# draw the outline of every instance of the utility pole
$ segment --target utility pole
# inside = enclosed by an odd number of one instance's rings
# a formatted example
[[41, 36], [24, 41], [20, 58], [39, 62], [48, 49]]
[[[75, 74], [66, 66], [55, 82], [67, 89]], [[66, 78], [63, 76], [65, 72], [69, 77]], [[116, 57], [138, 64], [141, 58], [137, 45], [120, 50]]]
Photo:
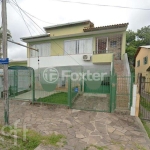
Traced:
[[[9, 106], [8, 91], [8, 64], [4, 64], [3, 70], [4, 74], [4, 81], [3, 86], [4, 90], [3, 94], [4, 100], [4, 113], [5, 125], [8, 125], [9, 123]], [[3, 58], [7, 58], [7, 15], [6, 4], [6, 0], [2, 0], [2, 30], [3, 28], [2, 37], [2, 44], [3, 54]]]

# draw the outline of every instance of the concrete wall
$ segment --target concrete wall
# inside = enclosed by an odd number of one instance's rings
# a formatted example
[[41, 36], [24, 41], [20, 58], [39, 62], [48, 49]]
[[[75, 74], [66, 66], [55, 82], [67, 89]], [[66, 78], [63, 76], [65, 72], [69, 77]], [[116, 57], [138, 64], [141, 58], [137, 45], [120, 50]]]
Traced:
[[32, 67], [32, 68], [36, 69], [44, 67], [49, 67], [64, 66], [98, 66], [103, 68], [101, 69], [105, 69], [105, 66], [109, 66], [109, 69], [111, 63], [93, 64], [91, 59], [91, 61], [84, 61], [83, 58], [83, 54], [81, 55], [72, 55], [58, 56], [44, 57], [40, 57], [39, 66], [38, 65], [38, 58], [29, 58], [28, 61], [28, 66]]

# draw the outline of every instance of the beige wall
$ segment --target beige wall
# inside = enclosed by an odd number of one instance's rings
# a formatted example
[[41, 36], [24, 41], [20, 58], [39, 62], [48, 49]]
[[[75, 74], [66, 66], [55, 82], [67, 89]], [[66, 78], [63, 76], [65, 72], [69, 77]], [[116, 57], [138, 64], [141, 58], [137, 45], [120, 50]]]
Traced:
[[109, 54], [101, 54], [93, 55], [92, 58], [92, 63], [96, 63], [103, 62], [103, 63], [108, 62], [112, 62], [113, 58], [113, 54], [111, 53], [107, 53]]
[[83, 33], [84, 26], [85, 27], [90, 27], [90, 23], [86, 24], [82, 24], [73, 26], [68, 26], [60, 28], [51, 29], [47, 30], [47, 33], [50, 33], [51, 38], [52, 37], [65, 35], [74, 34]]
[[[150, 72], [145, 70], [147, 70], [147, 69], [150, 65], [150, 49], [142, 48], [141, 49], [138, 54], [136, 58], [136, 62], [135, 66], [136, 64], [135, 69], [135, 84], [137, 81], [137, 77], [138, 73], [142, 73], [142, 76], [148, 78], [150, 78]], [[148, 63], [146, 64], [143, 63], [143, 58], [145, 57], [148, 56]], [[137, 67], [137, 61], [140, 60], [140, 65], [141, 66]]]

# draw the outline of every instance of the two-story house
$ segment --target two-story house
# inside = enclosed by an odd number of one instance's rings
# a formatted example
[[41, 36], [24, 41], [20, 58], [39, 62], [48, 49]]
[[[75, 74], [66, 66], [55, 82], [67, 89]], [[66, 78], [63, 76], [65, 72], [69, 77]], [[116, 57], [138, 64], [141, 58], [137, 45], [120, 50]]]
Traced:
[[[33, 69], [38, 69], [38, 67], [47, 67], [66, 66], [85, 66], [100, 67], [104, 69], [108, 68], [111, 72], [111, 63], [115, 60], [122, 60], [125, 53], [126, 34], [126, 30], [128, 25], [128, 23], [112, 25], [105, 26], [99, 27], [94, 27], [94, 24], [89, 20], [84, 20], [86, 21], [75, 22], [63, 24], [52, 26], [44, 27], [46, 34], [37, 36], [28, 37], [20, 38], [25, 42], [31, 47], [39, 49], [39, 52], [34, 51], [28, 49], [27, 55], [28, 61], [28, 66], [35, 68]], [[38, 54], [39, 56], [39, 66], [38, 65]]]
[[[126, 30], [128, 26], [128, 23], [96, 27], [94, 25], [89, 19], [84, 21], [74, 22], [45, 27], [44, 28], [46, 34], [36, 36], [28, 37], [22, 37], [22, 41], [26, 42], [28, 46], [35, 48], [39, 50], [38, 52], [33, 50], [27, 49], [27, 62], [28, 66], [33, 68], [38, 73], [39, 68], [43, 68], [50, 67], [50, 68], [57, 67], [62, 67], [71, 68], [75, 67], [80, 66], [84, 67], [84, 69], [97, 70], [98, 72], [102, 72], [109, 75], [113, 73], [113, 67], [118, 76], [129, 76], [130, 74], [129, 66], [126, 53], [125, 54], [126, 36]], [[122, 80], [121, 82], [119, 78], [117, 81], [117, 89], [118, 89], [117, 93], [122, 92], [130, 86], [126, 80], [125, 83], [127, 84], [121, 85], [122, 89], [118, 85], [122, 84]], [[123, 100], [125, 103], [125, 107], [128, 107], [128, 103], [129, 101], [128, 97], [124, 100], [122, 95], [119, 95], [117, 99], [122, 101], [118, 102], [118, 107], [122, 107], [121, 105]], [[67, 81], [62, 79], [60, 83], [59, 87], [68, 85], [64, 83]], [[41, 85], [36, 85], [37, 87]]]

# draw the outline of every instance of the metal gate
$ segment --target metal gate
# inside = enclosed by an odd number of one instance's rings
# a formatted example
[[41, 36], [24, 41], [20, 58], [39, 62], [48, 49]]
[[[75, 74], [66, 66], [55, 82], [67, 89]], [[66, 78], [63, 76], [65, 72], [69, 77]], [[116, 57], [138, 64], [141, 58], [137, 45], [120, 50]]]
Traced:
[[139, 83], [139, 87], [140, 101], [140, 111], [139, 115], [141, 119], [145, 120], [149, 120], [150, 122], [150, 78], [148, 77], [142, 77], [142, 74], [139, 75], [139, 81], [138, 79]]
[[134, 76], [131, 73], [131, 76], [118, 76], [115, 74], [114, 73], [111, 77], [111, 102], [110, 109], [111, 107], [111, 112], [113, 112], [117, 109], [118, 110], [129, 110], [131, 108], [132, 104], [132, 92]]
[[35, 89], [35, 84], [34, 79], [35, 81], [34, 72], [33, 68], [29, 67], [21, 66], [12, 66], [8, 68], [9, 72], [8, 70], [9, 89], [9, 98], [11, 99], [15, 99], [28, 100], [33, 101], [35, 98], [35, 93], [34, 95]]

